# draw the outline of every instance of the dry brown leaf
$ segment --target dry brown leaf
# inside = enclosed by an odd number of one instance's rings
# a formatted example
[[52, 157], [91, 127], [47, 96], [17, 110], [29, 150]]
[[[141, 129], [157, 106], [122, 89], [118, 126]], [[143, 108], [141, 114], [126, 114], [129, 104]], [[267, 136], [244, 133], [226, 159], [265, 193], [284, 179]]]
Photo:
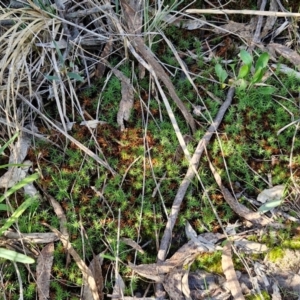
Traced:
[[190, 264], [188, 270], [183, 270], [182, 283], [182, 292], [185, 297], [186, 300], [192, 300], [191, 295], [191, 293], [189, 285], [189, 280]]
[[271, 188], [267, 189], [265, 189], [261, 192], [259, 193], [257, 197], [257, 201], [262, 202], [260, 203], [265, 203], [270, 201], [279, 199], [283, 199], [285, 189], [285, 185], [276, 185]]
[[[113, 42], [113, 38], [111, 37], [110, 37], [105, 46], [101, 54], [100, 58], [100, 62], [96, 65], [95, 76], [99, 78], [102, 78], [104, 74], [106, 67], [105, 62], [111, 53], [112, 51]], [[102, 61], [103, 59], [103, 63]]]
[[130, 246], [134, 249], [138, 251], [143, 254], [144, 254], [144, 251], [140, 245], [133, 240], [129, 238], [123, 238], [125, 237], [121, 238], [121, 241], [125, 243], [126, 245]]
[[253, 28], [252, 24], [246, 25], [248, 24], [243, 23], [240, 23], [232, 21], [228, 21], [228, 23], [224, 25], [218, 27], [214, 27], [212, 30], [216, 33], [221, 34], [227, 33], [231, 33], [239, 36], [246, 40], [248, 40], [252, 39], [253, 35]]
[[249, 241], [243, 238], [235, 241], [234, 242], [234, 246], [238, 248], [239, 248], [239, 250], [245, 253], [249, 253], [253, 254], [262, 253], [268, 251], [268, 247], [264, 244], [259, 243], [257, 242]]
[[173, 268], [170, 272], [165, 278], [163, 285], [165, 290], [168, 294], [171, 300], [172, 299], [183, 300], [186, 298], [183, 296], [182, 287], [182, 278], [184, 275], [184, 271], [181, 266], [180, 268]]
[[50, 278], [53, 261], [54, 244], [53, 242], [48, 244], [42, 249], [42, 250], [37, 260], [36, 274], [37, 280], [38, 299], [40, 300], [44, 300], [49, 299]]
[[112, 299], [123, 299], [125, 288], [125, 284], [122, 278], [118, 272], [115, 284], [113, 290]]
[[121, 71], [114, 69], [111, 71], [120, 79], [121, 83], [122, 91], [121, 89], [122, 98], [120, 102], [119, 108], [117, 116], [117, 122], [121, 129], [121, 131], [125, 130], [124, 120], [127, 121], [129, 120], [131, 110], [133, 106], [134, 100], [133, 86], [131, 85], [130, 80], [131, 79], [127, 78]]
[[276, 43], [270, 43], [268, 46], [268, 48], [270, 48], [280, 55], [287, 59], [288, 60], [300, 70], [300, 55], [295, 51], [291, 49], [284, 45]]
[[[99, 255], [94, 255], [94, 257], [90, 263], [89, 269], [90, 269], [92, 274], [95, 279], [98, 292], [100, 300], [104, 299], [103, 290], [103, 281], [102, 270], [101, 266], [103, 261], [103, 258]], [[83, 292], [82, 299], [84, 300], [88, 300], [92, 299], [92, 292], [89, 287], [85, 279], [84, 281], [83, 288]]]
[[239, 284], [238, 280], [234, 267], [232, 259], [231, 247], [231, 243], [229, 242], [223, 247], [222, 260], [222, 268], [227, 281], [226, 283], [226, 287], [230, 290], [234, 300], [245, 300], [244, 296], [243, 296], [241, 288]]
[[[135, 265], [130, 262], [128, 262], [128, 265], [130, 268], [141, 276], [154, 281], [157, 282], [163, 282], [164, 278], [164, 274], [168, 272], [162, 272], [162, 271], [158, 266], [157, 264], [147, 264]], [[168, 271], [171, 269], [167, 269], [164, 271]]]
[[27, 155], [29, 148], [31, 144], [31, 139], [29, 135], [23, 132], [18, 138], [15, 144], [11, 145], [11, 153], [9, 159], [9, 164], [20, 164], [24, 162], [24, 166], [20, 167], [9, 167], [7, 172], [1, 176], [0, 181], [0, 188], [8, 188], [13, 186], [20, 181], [26, 177], [29, 169], [33, 165], [29, 160], [23, 161]]
[[210, 251], [202, 245], [199, 241], [196, 243], [192, 240], [184, 245], [169, 259], [162, 263], [146, 264], [135, 266], [129, 262], [129, 267], [142, 276], [157, 282], [164, 282], [165, 276], [166, 274], [170, 273], [173, 268], [177, 267], [181, 267], [192, 262], [199, 253], [203, 252], [204, 247], [206, 252]]

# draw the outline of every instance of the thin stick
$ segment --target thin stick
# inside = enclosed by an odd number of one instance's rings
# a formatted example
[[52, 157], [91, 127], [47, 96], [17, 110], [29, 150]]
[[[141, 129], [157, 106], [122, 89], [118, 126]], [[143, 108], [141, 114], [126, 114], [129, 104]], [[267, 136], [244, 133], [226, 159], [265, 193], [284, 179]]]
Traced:
[[165, 230], [160, 244], [160, 250], [159, 248], [157, 259], [161, 262], [165, 260], [170, 243], [172, 235], [172, 231], [174, 227], [180, 208], [182, 202], [188, 187], [195, 175], [195, 171], [198, 167], [200, 159], [205, 148], [208, 144], [211, 138], [216, 131], [220, 124], [226, 111], [231, 104], [234, 93], [234, 88], [230, 88], [228, 92], [227, 97], [225, 101], [222, 105], [214, 121], [210, 126], [204, 136], [199, 142], [195, 152], [191, 160], [190, 165], [184, 179], [182, 181], [175, 197]]
[[[263, 15], [260, 15], [258, 18], [258, 20], [255, 32], [253, 39], [253, 43], [259, 43], [260, 41], [261, 30], [263, 21]], [[267, 1], [265, 0], [263, 0], [260, 7], [260, 11], [264, 12]]]
[[248, 10], [232, 10], [226, 9], [222, 10], [210, 9], [187, 9], [185, 12], [189, 14], [236, 14], [249, 15], [266, 16], [287, 17], [300, 17], [300, 13], [282, 12], [272, 11], [268, 11]]

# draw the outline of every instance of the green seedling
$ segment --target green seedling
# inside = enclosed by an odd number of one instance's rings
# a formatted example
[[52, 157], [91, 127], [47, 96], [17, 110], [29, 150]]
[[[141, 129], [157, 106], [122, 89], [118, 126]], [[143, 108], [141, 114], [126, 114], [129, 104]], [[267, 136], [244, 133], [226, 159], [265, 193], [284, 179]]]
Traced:
[[225, 83], [226, 78], [227, 80], [228, 75], [227, 71], [219, 64], [216, 64], [215, 69], [215, 71], [218, 77], [220, 82], [221, 82], [221, 87], [224, 88], [226, 86]]
[[[257, 60], [255, 64], [253, 77], [249, 79], [248, 78], [250, 75], [253, 64], [253, 58], [250, 53], [245, 50], [241, 50], [239, 55], [243, 63], [239, 69], [237, 78], [234, 71], [235, 65], [230, 65], [233, 70], [234, 75], [234, 79], [230, 80], [233, 85], [238, 86], [241, 90], [245, 90], [247, 87], [250, 88], [255, 84], [260, 83], [265, 73], [269, 58], [269, 53], [262, 53]], [[221, 83], [222, 88], [226, 87], [225, 82], [229, 75], [225, 69], [218, 63], [215, 67], [215, 71], [218, 78]], [[260, 89], [263, 94], [271, 94], [276, 90], [271, 87], [264, 87]]]

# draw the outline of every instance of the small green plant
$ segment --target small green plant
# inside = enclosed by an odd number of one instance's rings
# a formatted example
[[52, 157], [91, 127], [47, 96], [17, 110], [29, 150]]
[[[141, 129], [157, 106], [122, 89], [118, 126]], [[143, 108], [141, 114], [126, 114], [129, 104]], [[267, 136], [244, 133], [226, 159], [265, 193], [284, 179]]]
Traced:
[[[230, 80], [232, 84], [238, 87], [242, 90], [245, 90], [248, 86], [248, 89], [261, 81], [265, 73], [269, 58], [269, 54], [265, 52], [260, 55], [257, 60], [255, 64], [253, 73], [250, 77], [251, 70], [253, 66], [253, 58], [250, 53], [245, 50], [241, 50], [239, 55], [243, 63], [239, 69], [237, 77], [235, 71], [235, 64], [229, 65], [232, 69], [234, 74], [234, 78]], [[218, 62], [215, 66], [215, 71], [218, 77], [223, 89], [226, 85], [225, 82], [229, 75], [227, 71], [221, 66]], [[260, 92], [264, 94], [271, 94], [275, 91], [273, 87], [263, 87]]]

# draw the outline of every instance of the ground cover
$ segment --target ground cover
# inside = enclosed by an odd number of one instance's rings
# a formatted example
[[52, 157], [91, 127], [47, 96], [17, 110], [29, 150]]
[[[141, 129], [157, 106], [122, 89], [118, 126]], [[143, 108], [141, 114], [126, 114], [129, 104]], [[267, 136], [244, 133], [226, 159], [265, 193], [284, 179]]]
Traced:
[[[101, 2], [94, 6], [81, 6], [86, 14], [67, 6], [59, 12], [59, 5], [31, 3], [29, 8], [2, 8], [3, 19], [13, 20], [2, 33], [1, 108], [8, 113], [2, 117], [4, 143], [17, 128], [24, 133], [19, 142], [31, 140], [23, 158], [12, 160], [13, 146], [1, 160], [1, 164], [31, 162], [30, 172], [38, 172], [39, 176], [34, 185], [39, 196], [17, 219], [11, 230], [5, 233], [1, 244], [36, 259], [37, 263], [29, 265], [2, 260], [1, 285], [3, 299], [44, 299], [48, 293], [48, 299], [107, 299], [113, 294], [116, 298], [158, 296], [162, 290], [156, 283], [162, 283], [169, 299], [183, 299], [189, 295], [192, 299], [213, 298], [216, 292], [228, 299], [231, 295], [225, 287], [224, 271], [226, 251], [232, 246], [235, 252], [229, 259], [240, 276], [238, 286], [231, 289], [232, 296], [238, 300], [239, 287], [248, 299], [269, 299], [279, 285], [281, 299], [298, 299], [296, 283], [286, 283], [298, 272], [297, 268], [284, 270], [285, 280], [274, 266], [280, 259], [290, 261], [285, 254], [297, 257], [299, 246], [298, 222], [299, 160], [300, 143], [297, 138], [299, 114], [299, 81], [297, 72], [283, 74], [281, 64], [296, 69], [298, 45], [297, 18], [285, 18], [289, 25], [275, 37], [275, 30], [285, 23], [278, 18], [262, 39], [256, 47], [244, 41], [247, 28], [238, 33], [233, 28], [256, 20], [253, 16], [233, 16], [234, 26], [220, 32], [223, 25], [230, 24], [228, 17], [213, 14], [205, 15], [205, 24], [201, 23], [197, 15], [191, 20], [186, 14], [177, 21], [168, 21], [171, 15], [193, 8], [212, 8], [205, 2], [197, 1], [188, 7], [186, 2], [145, 3], [145, 15], [134, 22], [130, 19], [134, 5], [123, 1], [111, 8]], [[203, 155], [196, 164], [196, 176], [185, 177], [191, 170], [190, 160], [229, 98], [231, 103], [207, 144], [202, 149]], [[257, 200], [260, 192], [278, 185], [284, 186], [284, 195], [269, 204], [266, 215], [249, 219], [262, 204]], [[49, 234], [49, 230], [55, 235], [39, 244], [36, 239], [10, 239], [11, 232]], [[7, 198], [7, 203], [15, 211], [28, 197], [25, 190]], [[278, 55], [265, 46], [274, 43], [278, 46], [289, 42], [290, 55]], [[49, 269], [42, 284], [41, 260], [50, 244]], [[85, 265], [89, 265], [98, 290], [94, 293], [86, 275]], [[74, 29], [82, 31], [69, 46], [62, 33], [72, 35]], [[253, 1], [241, 1], [239, 9], [260, 9]], [[146, 55], [138, 36], [141, 32], [153, 56]], [[188, 181], [188, 185], [181, 200], [175, 202], [182, 187]], [[189, 291], [184, 291], [184, 271], [189, 277]], [[12, 212], [7, 208], [2, 214], [3, 224]], [[180, 278], [182, 288], [173, 289], [176, 276]], [[250, 249], [252, 245], [268, 249], [263, 251]], [[11, 167], [6, 165], [1, 175], [5, 176]], [[252, 39], [257, 25], [250, 25]], [[82, 21], [75, 23], [72, 13]], [[88, 43], [93, 32], [93, 46]], [[268, 268], [258, 271], [258, 264]], [[229, 3], [228, 9], [238, 8]], [[259, 58], [268, 55], [261, 63]], [[164, 244], [169, 234], [172, 238]], [[92, 8], [93, 14], [86, 13]]]

